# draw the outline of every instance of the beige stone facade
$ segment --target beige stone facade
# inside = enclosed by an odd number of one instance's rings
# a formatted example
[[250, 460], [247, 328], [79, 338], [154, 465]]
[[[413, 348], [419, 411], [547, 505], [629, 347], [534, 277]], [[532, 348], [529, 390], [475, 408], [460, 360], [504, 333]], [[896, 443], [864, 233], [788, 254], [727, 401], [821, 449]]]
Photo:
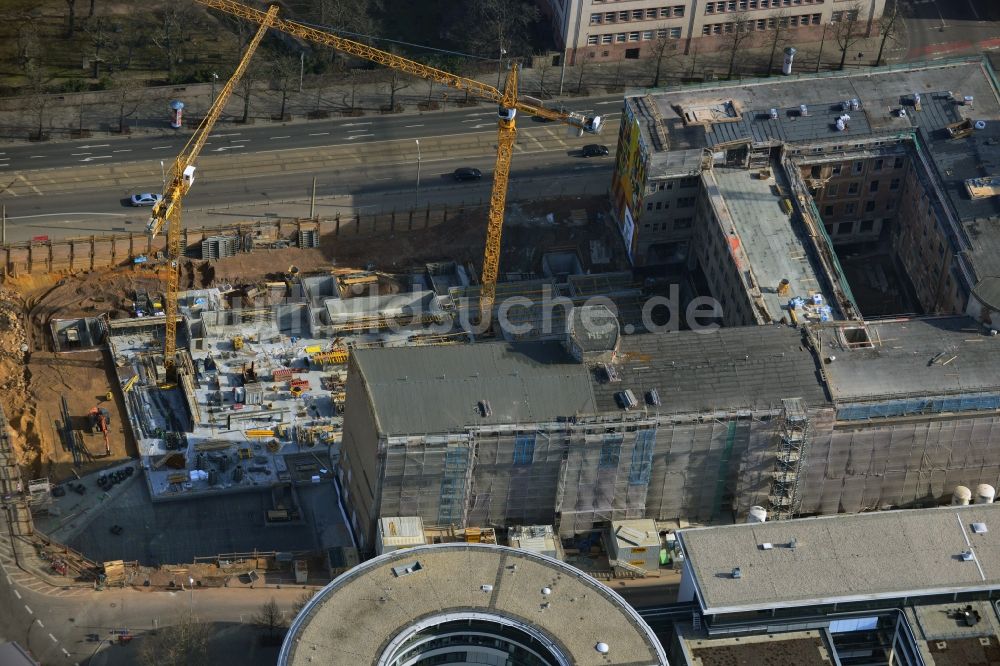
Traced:
[[752, 36], [740, 48], [771, 44], [771, 35], [781, 20], [785, 22], [790, 43], [819, 41], [826, 25], [842, 20], [847, 12], [859, 7], [858, 30], [867, 36], [877, 31], [877, 22], [886, 0], [543, 0], [543, 7], [551, 18], [557, 48], [565, 49], [568, 64], [575, 65], [581, 57], [597, 62], [647, 58], [656, 52], [660, 39], [676, 40], [678, 52], [691, 53], [720, 50], [727, 47], [726, 35], [733, 33], [735, 17], [744, 16]]

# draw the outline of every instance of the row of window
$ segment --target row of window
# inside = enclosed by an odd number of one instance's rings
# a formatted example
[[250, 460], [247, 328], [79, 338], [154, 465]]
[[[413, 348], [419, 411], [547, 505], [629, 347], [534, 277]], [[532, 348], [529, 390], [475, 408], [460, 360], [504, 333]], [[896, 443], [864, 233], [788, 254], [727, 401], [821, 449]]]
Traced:
[[837, 23], [843, 21], [852, 22], [858, 20], [859, 16], [858, 10], [847, 10], [843, 11], [834, 11], [831, 16], [831, 23]]
[[[690, 229], [693, 224], [693, 217], [686, 217], [684, 218], [676, 218], [673, 222], [673, 229], [674, 231]], [[668, 231], [670, 227], [668, 222], [656, 222], [652, 223], [647, 223], [643, 225], [643, 228], [650, 231]], [[647, 209], [648, 211], [651, 204], [647, 204]]]
[[817, 4], [823, 4], [825, 0], [725, 0], [716, 2], [708, 2], [705, 9], [706, 15], [729, 12], [773, 8]]
[[[816, 14], [785, 17], [781, 18], [783, 27], [797, 27], [821, 24], [821, 13]], [[776, 29], [778, 18], [772, 17], [766, 19], [750, 20], [743, 24], [744, 30], [749, 32]], [[703, 26], [702, 35], [706, 36], [711, 35], [730, 34], [734, 32], [735, 26], [734, 22], [715, 24], [708, 24]]]
[[685, 11], [685, 5], [679, 5], [655, 8], [639, 9], [627, 11], [592, 13], [590, 17], [590, 25], [623, 22], [672, 18], [683, 18]]
[[587, 45], [591, 45], [647, 41], [655, 39], [680, 39], [682, 29], [678, 26], [677, 28], [637, 31], [626, 33], [595, 35], [588, 35]]
[[[851, 215], [857, 213], [857, 202], [845, 202], [843, 205], [843, 215]], [[875, 212], [877, 207], [877, 202], [873, 200], [865, 202], [864, 212]], [[825, 205], [823, 215], [827, 217], [835, 217], [835, 212], [834, 205]], [[891, 211], [895, 209], [896, 203], [894, 199], [890, 199], [886, 201], [885, 207], [886, 211]]]
[[[853, 174], [860, 174], [864, 172], [865, 160], [858, 160], [853, 163]], [[872, 171], [881, 171], [885, 166], [885, 160], [881, 158], [873, 160]], [[895, 157], [893, 163], [893, 169], [899, 169], [903, 167], [905, 162], [903, 157]], [[832, 172], [832, 176], [838, 176], [842, 174], [844, 164], [833, 165]], [[834, 148], [840, 148], [839, 146]]]
[[[832, 183], [827, 186], [825, 194], [828, 197], [836, 197], [839, 193], [839, 184]], [[858, 182], [852, 182], [848, 184], [846, 195], [854, 195], [858, 193], [860, 188]], [[899, 189], [901, 182], [901, 178], [891, 178], [889, 186], [890, 191], [895, 191]], [[879, 180], [874, 180], [869, 183], [869, 192], [874, 193], [879, 190]]]
[[[828, 236], [851, 235], [855, 233], [855, 221], [842, 222], [835, 225], [831, 224], [824, 225]], [[857, 233], [871, 233], [874, 229], [874, 220], [869, 219], [867, 220], [861, 220], [858, 224]]]

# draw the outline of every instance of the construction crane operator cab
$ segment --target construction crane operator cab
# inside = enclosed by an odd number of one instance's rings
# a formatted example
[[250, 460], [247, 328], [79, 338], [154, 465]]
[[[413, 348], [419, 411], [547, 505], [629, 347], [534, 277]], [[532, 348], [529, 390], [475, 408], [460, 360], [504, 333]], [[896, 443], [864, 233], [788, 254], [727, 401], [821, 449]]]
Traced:
[[517, 112], [516, 108], [509, 108], [502, 106], [498, 106], [498, 115], [500, 120], [509, 122], [514, 120]]
[[583, 128], [586, 132], [598, 134], [601, 130], [603, 122], [601, 116], [596, 115], [594, 116], [585, 118]]

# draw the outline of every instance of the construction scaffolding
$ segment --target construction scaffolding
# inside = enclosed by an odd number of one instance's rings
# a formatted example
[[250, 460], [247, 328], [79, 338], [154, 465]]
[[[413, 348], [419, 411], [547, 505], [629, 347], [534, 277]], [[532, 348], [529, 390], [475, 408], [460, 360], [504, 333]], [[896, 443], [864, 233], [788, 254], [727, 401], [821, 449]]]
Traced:
[[770, 493], [768, 498], [770, 511], [773, 519], [780, 520], [793, 518], [798, 511], [800, 500], [798, 493], [800, 482], [800, 474], [809, 440], [809, 419], [800, 398], [784, 400], [782, 414], [779, 420], [778, 448]]

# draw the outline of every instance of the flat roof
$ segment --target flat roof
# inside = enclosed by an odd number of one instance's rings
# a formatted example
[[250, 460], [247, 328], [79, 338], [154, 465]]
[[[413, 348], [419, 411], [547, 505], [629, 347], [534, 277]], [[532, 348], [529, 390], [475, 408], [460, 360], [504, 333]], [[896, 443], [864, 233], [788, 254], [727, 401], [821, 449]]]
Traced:
[[[381, 433], [387, 435], [439, 433], [470, 424], [491, 425], [542, 422], [582, 413], [594, 413], [595, 406], [586, 367], [573, 361], [562, 345], [556, 342], [500, 343], [352, 350], [351, 360], [362, 372]], [[479, 400], [489, 402], [489, 415], [483, 416], [476, 411]]]
[[[853, 601], [908, 597], [1000, 588], [1000, 503], [855, 514], [682, 530], [678, 533], [703, 611], [712, 614]], [[988, 532], [975, 534], [972, 524], [984, 523]], [[972, 560], [963, 560], [962, 552], [972, 550]], [[741, 571], [739, 579], [732, 576], [734, 567]], [[772, 544], [772, 548], [762, 549], [764, 543]]]
[[[814, 293], [823, 294], [826, 304], [835, 309], [833, 318], [840, 318], [836, 305], [824, 288], [819, 276], [822, 271], [813, 260], [814, 254], [810, 249], [810, 240], [804, 228], [796, 228], [796, 224], [803, 225], [799, 216], [788, 216], [781, 207], [782, 196], [778, 194], [776, 187], [780, 173], [772, 173], [768, 179], [760, 179], [755, 172], [739, 168], [716, 168], [712, 172], [725, 206], [731, 214], [732, 232], [729, 239], [737, 239], [745, 252], [770, 318], [779, 322], [786, 313], [786, 307], [790, 298], [796, 296], [805, 298]], [[789, 280], [789, 294], [778, 295], [777, 286], [783, 280]]]
[[867, 335], [873, 346], [859, 347], [848, 344], [844, 331], [858, 327], [855, 323], [816, 324], [809, 329], [818, 338], [822, 357], [835, 356], [836, 360], [822, 365], [833, 400], [838, 403], [912, 396], [1000, 391], [1000, 336], [993, 337], [985, 334], [983, 327], [971, 318], [950, 316], [875, 321], [867, 323]]
[[[650, 628], [618, 594], [577, 569], [553, 559], [522, 550], [475, 544], [443, 544], [421, 546], [380, 556], [351, 569], [321, 590], [293, 622], [279, 656], [279, 664], [374, 664], [393, 639], [405, 635], [417, 621], [432, 621], [452, 614], [475, 613], [532, 627], [557, 646], [569, 663], [582, 666], [616, 664], [667, 664], [665, 653]], [[398, 577], [392, 569], [419, 562], [419, 570]], [[601, 654], [594, 647], [600, 642], [608, 643], [609, 653]]]
[[698, 636], [683, 636], [685, 647], [691, 654], [690, 666], [726, 666], [772, 664], [794, 664], [798, 666], [830, 666], [832, 662], [829, 648], [822, 631], [816, 630], [801, 631], [721, 638], [706, 638]]

